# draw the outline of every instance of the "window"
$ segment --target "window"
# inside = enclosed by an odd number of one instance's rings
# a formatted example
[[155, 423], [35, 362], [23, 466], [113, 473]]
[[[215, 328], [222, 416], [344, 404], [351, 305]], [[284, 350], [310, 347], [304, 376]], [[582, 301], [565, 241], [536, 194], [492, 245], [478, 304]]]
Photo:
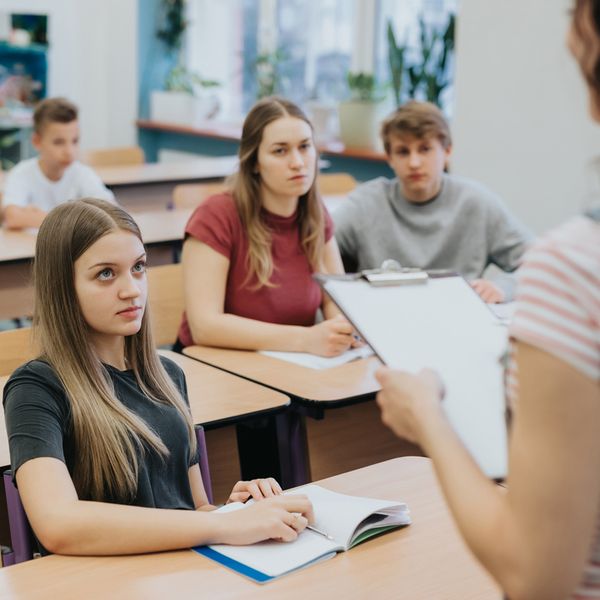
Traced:
[[354, 2], [344, 0], [321, 0], [317, 2], [306, 2], [302, 0], [279, 0], [278, 5], [278, 19], [279, 45], [286, 58], [283, 63], [282, 68], [284, 91], [292, 98], [303, 101], [313, 97], [323, 101], [335, 101], [344, 95], [346, 88], [346, 73], [350, 67], [352, 55]]
[[245, 114], [261, 92], [274, 91], [301, 103], [311, 98], [334, 101], [344, 95], [346, 72], [350, 67], [353, 44], [354, 0], [322, 0], [318, 2], [298, 0], [222, 0], [218, 3], [210, 0], [191, 0], [188, 6], [190, 26], [188, 30], [186, 47], [187, 63], [189, 68], [200, 73], [203, 78], [219, 80], [224, 84], [219, 93], [224, 113], [232, 115]]
[[[301, 104], [313, 98], [325, 103], [334, 103], [347, 96], [347, 71], [373, 71], [381, 83], [389, 82], [387, 38], [387, 21], [391, 20], [398, 40], [406, 41], [409, 48], [406, 55], [410, 62], [417, 64], [420, 52], [419, 18], [422, 14], [426, 27], [442, 29], [456, 9], [457, 0], [266, 0], [188, 0], [189, 24], [186, 48], [188, 66], [204, 78], [219, 80], [223, 84], [218, 93], [223, 107], [221, 118], [236, 117], [246, 113], [258, 96], [277, 92]], [[452, 87], [449, 83], [442, 93], [442, 104], [450, 106]], [[451, 82], [453, 66], [450, 60], [446, 75]], [[420, 90], [416, 97], [424, 95]]]

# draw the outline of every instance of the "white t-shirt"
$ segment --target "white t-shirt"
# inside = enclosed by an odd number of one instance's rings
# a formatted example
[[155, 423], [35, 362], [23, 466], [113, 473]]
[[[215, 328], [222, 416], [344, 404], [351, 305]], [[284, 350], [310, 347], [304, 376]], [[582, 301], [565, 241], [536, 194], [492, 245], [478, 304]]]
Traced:
[[11, 205], [22, 207], [35, 206], [45, 211], [49, 211], [60, 204], [69, 201], [87, 197], [97, 198], [115, 202], [114, 194], [105, 187], [99, 177], [91, 168], [76, 161], [66, 168], [62, 178], [58, 181], [51, 181], [44, 174], [40, 168], [37, 157], [19, 162], [7, 175], [3, 193], [2, 203], [4, 207]]

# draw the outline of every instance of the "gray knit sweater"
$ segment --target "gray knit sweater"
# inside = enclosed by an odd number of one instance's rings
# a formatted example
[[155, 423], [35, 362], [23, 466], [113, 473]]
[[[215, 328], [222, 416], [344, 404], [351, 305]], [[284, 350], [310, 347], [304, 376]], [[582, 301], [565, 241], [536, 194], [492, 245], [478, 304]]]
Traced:
[[506, 271], [513, 271], [518, 267], [524, 251], [532, 239], [531, 233], [509, 213], [498, 197], [478, 183], [452, 175], [444, 174], [440, 194], [425, 204], [410, 203], [402, 196], [398, 180], [381, 177], [358, 186], [333, 214], [336, 238], [343, 256], [356, 263], [358, 270], [380, 267], [384, 259], [395, 259], [404, 267], [419, 267], [425, 269], [450, 269], [458, 272], [469, 280], [481, 277], [485, 267], [492, 263]]

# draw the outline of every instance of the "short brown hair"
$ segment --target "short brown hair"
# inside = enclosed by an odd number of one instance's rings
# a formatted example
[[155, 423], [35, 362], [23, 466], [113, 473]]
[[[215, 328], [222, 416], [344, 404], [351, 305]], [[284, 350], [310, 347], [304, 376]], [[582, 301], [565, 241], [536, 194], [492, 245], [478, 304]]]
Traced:
[[441, 110], [434, 103], [411, 100], [399, 107], [383, 121], [380, 134], [387, 154], [391, 153], [391, 137], [409, 135], [418, 139], [430, 137], [437, 137], [446, 150], [452, 145], [451, 135], [448, 123]]
[[59, 97], [54, 98], [48, 98], [42, 101], [37, 105], [33, 115], [34, 132], [40, 135], [43, 128], [46, 124], [54, 122], [63, 123], [70, 123], [78, 118], [78, 110], [76, 106], [65, 98]]

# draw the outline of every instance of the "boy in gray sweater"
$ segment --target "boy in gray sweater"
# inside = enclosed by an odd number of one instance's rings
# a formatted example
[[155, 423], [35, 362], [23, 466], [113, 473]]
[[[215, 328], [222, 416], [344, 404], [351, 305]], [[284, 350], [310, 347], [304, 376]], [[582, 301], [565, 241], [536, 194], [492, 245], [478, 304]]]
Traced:
[[504, 271], [512, 272], [519, 266], [522, 255], [532, 239], [530, 232], [510, 214], [499, 198], [480, 184], [444, 172], [451, 152], [451, 137], [448, 124], [442, 113], [434, 104], [411, 101], [395, 110], [383, 123], [381, 133], [389, 164], [396, 174], [396, 179], [378, 178], [358, 186], [333, 215], [336, 227], [336, 237], [343, 257], [359, 270], [379, 267], [385, 259], [395, 259], [404, 267], [453, 270], [463, 275], [486, 302], [503, 302], [510, 296], [511, 284], [501, 286], [480, 277], [491, 262]]

